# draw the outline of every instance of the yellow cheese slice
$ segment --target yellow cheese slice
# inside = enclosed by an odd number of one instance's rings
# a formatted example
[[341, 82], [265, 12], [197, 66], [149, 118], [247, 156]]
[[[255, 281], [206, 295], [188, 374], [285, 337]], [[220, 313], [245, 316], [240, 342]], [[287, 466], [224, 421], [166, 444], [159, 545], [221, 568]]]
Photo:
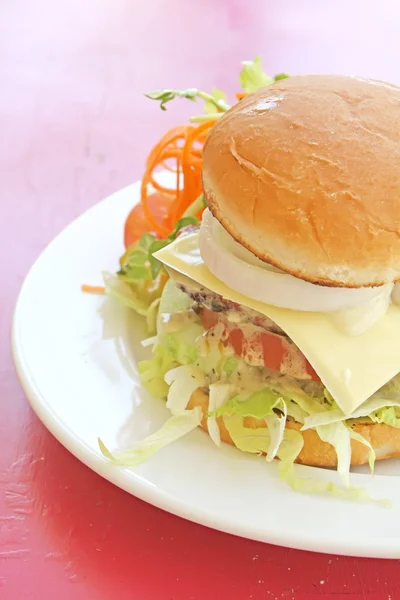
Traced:
[[400, 308], [391, 304], [385, 316], [364, 333], [355, 337], [345, 335], [322, 313], [312, 313], [279, 308], [254, 300], [236, 292], [220, 281], [208, 270], [201, 258], [197, 232], [180, 238], [154, 255], [168, 267], [192, 279], [201, 285], [231, 301], [247, 306], [267, 316], [283, 329], [304, 354], [344, 413], [349, 415], [382, 386], [400, 372]]

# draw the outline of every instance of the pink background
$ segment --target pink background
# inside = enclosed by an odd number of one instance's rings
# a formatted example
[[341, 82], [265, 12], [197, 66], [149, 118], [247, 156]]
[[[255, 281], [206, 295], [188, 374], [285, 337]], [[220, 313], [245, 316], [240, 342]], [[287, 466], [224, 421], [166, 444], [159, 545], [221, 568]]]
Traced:
[[168, 126], [181, 122], [194, 107], [178, 100], [165, 114], [142, 93], [160, 87], [198, 87], [208, 91], [214, 84], [232, 94], [236, 91], [239, 61], [261, 53], [268, 72], [339, 72], [377, 77], [400, 83], [400, 5], [397, 1], [223, 0], [2, 0], [0, 9], [0, 262], [2, 269], [0, 301], [0, 599], [83, 600], [200, 600], [207, 599], [258, 600], [326, 598], [387, 599], [400, 597], [400, 561], [379, 561], [316, 555], [268, 546], [218, 533], [184, 521], [138, 501], [90, 472], [57, 443], [33, 414], [14, 374], [9, 351], [9, 327], [13, 306], [24, 275], [45, 245], [72, 219], [110, 193], [140, 178], [148, 149]]

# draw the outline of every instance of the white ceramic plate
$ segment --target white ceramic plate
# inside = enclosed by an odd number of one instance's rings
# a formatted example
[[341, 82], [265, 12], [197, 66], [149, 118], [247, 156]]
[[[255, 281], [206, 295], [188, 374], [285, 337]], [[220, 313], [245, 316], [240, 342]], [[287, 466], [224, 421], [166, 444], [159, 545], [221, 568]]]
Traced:
[[[122, 250], [123, 220], [137, 199], [140, 185], [136, 184], [113, 195], [81, 216], [56, 238], [39, 258], [26, 279], [15, 309], [12, 338], [14, 360], [21, 383], [37, 415], [60, 442], [84, 463], [102, 476], [135, 496], [177, 515], [213, 528], [261, 541], [302, 549], [351, 555], [400, 558], [400, 462], [388, 461], [378, 465], [374, 478], [362, 472], [352, 474], [353, 485], [365, 487], [375, 498], [391, 498], [393, 508], [343, 501], [328, 497], [296, 494], [278, 479], [276, 464], [268, 465], [263, 459], [245, 454], [226, 446], [219, 450], [204, 432], [197, 430], [163, 450], [135, 469], [116, 468], [103, 458], [96, 443], [99, 435], [111, 449], [126, 447], [158, 428], [169, 414], [162, 401], [150, 398], [140, 387], [135, 363], [146, 354], [140, 345], [144, 332], [142, 321], [110, 300], [81, 293], [81, 283], [101, 284], [101, 271], [115, 269]], [[297, 467], [302, 474], [338, 480], [336, 473], [305, 467]]]

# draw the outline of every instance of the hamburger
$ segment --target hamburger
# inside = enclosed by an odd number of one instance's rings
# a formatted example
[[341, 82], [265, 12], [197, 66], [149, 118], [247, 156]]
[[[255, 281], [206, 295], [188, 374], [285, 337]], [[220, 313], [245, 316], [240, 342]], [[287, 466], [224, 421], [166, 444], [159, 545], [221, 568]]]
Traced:
[[[400, 88], [383, 82], [344, 76], [309, 75], [280, 80], [245, 97], [221, 117], [211, 129], [203, 150], [203, 189], [207, 207], [199, 229], [185, 232], [155, 255], [167, 268], [170, 276], [161, 300], [153, 358], [140, 364], [142, 382], [156, 396], [165, 397], [172, 412], [171, 440], [199, 425], [216, 444], [231, 443], [240, 450], [280, 459], [280, 474], [296, 489], [311, 490], [310, 484], [296, 476], [293, 463], [338, 469], [349, 494], [349, 466], [367, 463], [400, 455], [400, 310], [399, 306], [400, 256]], [[318, 482], [313, 489], [336, 489], [332, 483]]]

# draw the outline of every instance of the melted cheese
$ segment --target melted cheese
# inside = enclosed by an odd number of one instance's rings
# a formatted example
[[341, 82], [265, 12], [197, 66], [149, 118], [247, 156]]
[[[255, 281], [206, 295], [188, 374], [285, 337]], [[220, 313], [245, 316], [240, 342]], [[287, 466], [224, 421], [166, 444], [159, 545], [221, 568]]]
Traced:
[[213, 276], [202, 260], [199, 249], [198, 232], [190, 235], [181, 237], [154, 255], [171, 270], [171, 277], [176, 272], [186, 276], [212, 291], [232, 301], [256, 310], [271, 319], [284, 330], [304, 354], [340, 407], [346, 415], [350, 414], [361, 404], [400, 371], [400, 308], [394, 305], [390, 306], [386, 314], [367, 331], [356, 337], [349, 337], [335, 327], [329, 318], [322, 313], [297, 311], [279, 308], [256, 301], [233, 290]]

